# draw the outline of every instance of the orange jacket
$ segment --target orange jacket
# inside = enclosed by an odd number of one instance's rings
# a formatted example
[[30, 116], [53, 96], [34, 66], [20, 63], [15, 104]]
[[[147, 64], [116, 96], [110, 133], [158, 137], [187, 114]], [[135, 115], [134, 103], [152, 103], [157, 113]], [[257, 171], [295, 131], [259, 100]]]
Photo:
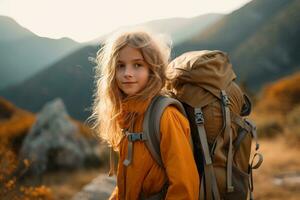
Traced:
[[[147, 197], [160, 192], [165, 182], [169, 179], [169, 185], [165, 199], [168, 200], [174, 199], [179, 200], [183, 199], [188, 200], [194, 200], [198, 199], [200, 185], [199, 178], [191, 147], [188, 140], [190, 132], [188, 120], [173, 106], [168, 106], [162, 115], [160, 128], [161, 134], [161, 141], [160, 146], [162, 159], [165, 169], [161, 168], [152, 157], [143, 141], [137, 141], [133, 143], [133, 150], [132, 163], [127, 167], [123, 166], [123, 162], [126, 158], [127, 154], [127, 147], [128, 141], [125, 136], [121, 142], [119, 152], [119, 160], [117, 174], [117, 186], [109, 199], [132, 200], [139, 200], [141, 192]], [[141, 132], [144, 115], [140, 115], [136, 120], [133, 130], [136, 132]]]

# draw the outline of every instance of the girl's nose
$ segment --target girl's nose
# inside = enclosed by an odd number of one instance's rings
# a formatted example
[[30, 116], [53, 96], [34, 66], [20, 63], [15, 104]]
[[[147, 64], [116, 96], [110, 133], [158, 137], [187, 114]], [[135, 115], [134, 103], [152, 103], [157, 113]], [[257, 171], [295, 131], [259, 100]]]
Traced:
[[125, 77], [129, 77], [133, 76], [133, 69], [132, 71], [131, 67], [126, 66], [124, 71], [124, 75]]

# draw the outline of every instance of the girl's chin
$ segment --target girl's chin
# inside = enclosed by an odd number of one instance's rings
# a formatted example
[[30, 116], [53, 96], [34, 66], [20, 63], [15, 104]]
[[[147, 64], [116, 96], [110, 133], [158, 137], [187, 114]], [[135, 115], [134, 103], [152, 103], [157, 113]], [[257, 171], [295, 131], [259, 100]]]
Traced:
[[126, 91], [123, 93], [127, 96], [132, 96], [136, 94], [138, 92], [132, 91]]

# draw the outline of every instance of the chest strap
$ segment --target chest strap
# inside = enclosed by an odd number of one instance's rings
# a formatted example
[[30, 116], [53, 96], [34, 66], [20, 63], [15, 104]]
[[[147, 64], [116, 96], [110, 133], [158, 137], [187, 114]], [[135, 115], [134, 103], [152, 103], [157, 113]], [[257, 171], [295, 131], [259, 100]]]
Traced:
[[129, 166], [131, 164], [133, 155], [133, 142], [140, 141], [145, 141], [146, 139], [146, 137], [144, 133], [142, 132], [137, 133], [125, 131], [125, 136], [127, 137], [128, 141], [127, 155], [125, 161], [124, 159], [123, 163], [125, 166]]
[[145, 141], [146, 139], [146, 137], [144, 133], [143, 132], [137, 133], [133, 133], [128, 132], [124, 133], [126, 134], [128, 141], [132, 142], [139, 141]]

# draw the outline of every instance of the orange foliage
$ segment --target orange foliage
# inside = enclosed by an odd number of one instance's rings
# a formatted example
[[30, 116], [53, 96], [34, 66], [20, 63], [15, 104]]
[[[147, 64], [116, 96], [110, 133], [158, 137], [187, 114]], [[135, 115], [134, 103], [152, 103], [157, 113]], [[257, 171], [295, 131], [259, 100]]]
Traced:
[[24, 196], [21, 198], [24, 200], [29, 200], [33, 199], [42, 200], [52, 200], [53, 198], [52, 192], [51, 189], [43, 185], [42, 186], [36, 187], [20, 187], [20, 191], [22, 192]]
[[[15, 153], [11, 149], [8, 140], [2, 139], [4, 140], [0, 140], [0, 193], [1, 199], [5, 199], [28, 200], [51, 200], [53, 199], [51, 190], [45, 186], [31, 187], [21, 186], [21, 183], [19, 183], [18, 179], [22, 174], [17, 175], [13, 174], [15, 173], [18, 166], [18, 159]], [[23, 174], [28, 168], [30, 164], [28, 160], [23, 161], [25, 167], [26, 168], [22, 169]]]
[[[25, 137], [36, 120], [35, 114], [26, 111], [18, 108], [8, 101], [1, 97], [0, 98], [0, 195], [1, 199], [5, 199], [26, 200], [50, 200], [54, 199], [51, 189], [43, 185], [34, 187], [22, 185], [18, 178], [24, 174], [30, 165], [30, 161], [26, 159], [22, 161], [18, 161], [18, 157], [16, 148], [11, 147], [15, 139]], [[78, 126], [80, 133], [87, 137], [93, 137], [92, 130], [79, 121], [75, 120], [70, 117], [69, 119]], [[16, 175], [14, 174], [19, 166], [25, 167]], [[21, 166], [19, 162], [23, 162]]]
[[31, 200], [37, 199], [46, 200], [53, 199], [50, 189], [44, 186], [34, 187], [29, 187], [21, 186], [21, 183], [19, 183], [18, 179], [28, 168], [30, 164], [29, 160], [20, 161], [23, 162], [24, 169], [21, 169], [21, 174], [15, 175], [16, 170], [19, 165], [18, 157], [16, 154], [16, 149], [13, 149], [12, 146], [13, 141], [17, 138], [25, 136], [35, 121], [35, 115], [31, 113], [16, 107], [8, 101], [1, 97], [0, 98], [0, 193], [1, 199]]
[[[13, 104], [6, 100], [2, 97], [0, 97], [0, 138], [6, 138], [10, 140], [12, 140], [16, 138], [17, 137], [25, 136], [26, 134], [35, 122], [36, 118], [34, 114], [16, 107]], [[92, 130], [81, 122], [69, 117], [69, 120], [75, 124], [76, 124], [78, 128], [80, 133], [89, 138], [94, 136]]]
[[262, 95], [254, 108], [254, 111], [251, 115], [257, 125], [258, 129], [258, 134], [261, 136], [272, 137], [278, 134], [282, 134], [293, 133], [288, 136], [290, 138], [292, 134], [294, 139], [300, 139], [300, 128], [298, 119], [300, 102], [300, 72], [291, 75], [279, 80], [272, 84], [271, 84], [264, 88]]
[[96, 138], [97, 137], [94, 133], [91, 128], [90, 128], [86, 125], [85, 124], [70, 117], [69, 119], [75, 124], [76, 124], [78, 128], [80, 133], [83, 134], [84, 137], [89, 138], [94, 138], [92, 137]]
[[2, 138], [13, 139], [17, 137], [24, 136], [29, 130], [35, 121], [35, 115], [31, 113], [21, 109], [17, 108], [12, 104], [6, 100], [4, 98], [0, 97], [0, 138]]
[[283, 114], [290, 111], [298, 104], [300, 104], [300, 72], [299, 72], [295, 74], [284, 78], [268, 86], [263, 90], [263, 94], [258, 103], [256, 109], [260, 111], [261, 112], [277, 112], [281, 114]]

